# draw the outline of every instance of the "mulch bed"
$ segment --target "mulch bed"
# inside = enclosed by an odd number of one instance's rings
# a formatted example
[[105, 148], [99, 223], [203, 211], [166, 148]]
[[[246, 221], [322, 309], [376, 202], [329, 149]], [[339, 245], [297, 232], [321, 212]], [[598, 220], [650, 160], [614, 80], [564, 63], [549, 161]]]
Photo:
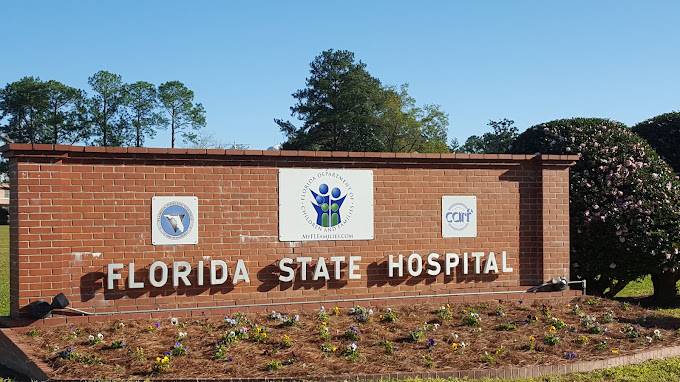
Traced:
[[[324, 314], [313, 312], [300, 313], [297, 322], [294, 311], [271, 315], [265, 313], [230, 316], [228, 321], [216, 318], [151, 321], [128, 320], [78, 326], [18, 330], [25, 348], [54, 368], [57, 378], [123, 379], [128, 378], [190, 378], [297, 377], [312, 378], [316, 376], [430, 371], [556, 364], [605, 358], [628, 354], [640, 349], [649, 349], [680, 344], [680, 320], [658, 315], [653, 311], [620, 302], [587, 297], [573, 300], [571, 304], [550, 305], [530, 305], [517, 302], [500, 302], [471, 305], [458, 304], [447, 306], [422, 304], [394, 305], [389, 313], [388, 308], [375, 308], [371, 315], [367, 309], [336, 309], [327, 306]], [[331, 339], [322, 339], [324, 321]], [[356, 331], [357, 339], [347, 339], [346, 331]], [[352, 343], [356, 344], [357, 352], [347, 352]], [[169, 355], [164, 365], [162, 360], [175, 347], [175, 355]], [[187, 354], [179, 355], [176, 347], [184, 348]], [[101, 333], [103, 341], [91, 340]], [[397, 320], [390, 322], [386, 317], [395, 315]], [[162, 367], [155, 367], [158, 356]]]

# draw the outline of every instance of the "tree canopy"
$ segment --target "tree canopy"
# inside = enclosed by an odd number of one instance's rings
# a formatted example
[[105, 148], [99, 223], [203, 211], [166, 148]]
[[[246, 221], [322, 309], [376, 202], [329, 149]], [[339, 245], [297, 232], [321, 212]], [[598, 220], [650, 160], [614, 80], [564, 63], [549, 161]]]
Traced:
[[662, 114], [642, 122], [634, 126], [633, 130], [647, 141], [656, 151], [674, 170], [676, 174], [680, 174], [680, 112], [671, 112]]
[[180, 135], [186, 143], [195, 143], [198, 137], [197, 132], [200, 128], [204, 127], [206, 123], [205, 114], [205, 110], [200, 103], [193, 104], [194, 92], [178, 81], [169, 81], [160, 85], [158, 91], [161, 104], [167, 115], [165, 122], [166, 127], [169, 127], [171, 132], [171, 147], [175, 148], [176, 136]]
[[470, 136], [462, 146], [459, 146], [457, 141], [452, 141], [451, 146], [451, 151], [471, 153], [506, 153], [510, 152], [513, 143], [518, 136], [518, 129], [514, 125], [514, 121], [505, 118], [497, 121], [491, 120], [487, 124], [493, 131], [485, 133], [481, 136], [474, 135]]
[[436, 104], [417, 107], [405, 84], [398, 88], [384, 85], [367, 71], [366, 63], [355, 60], [354, 53], [344, 50], [325, 50], [310, 63], [310, 75], [306, 80], [306, 86], [292, 94], [297, 103], [291, 107], [291, 114], [303, 123], [299, 126], [288, 120], [274, 119], [287, 138], [281, 148], [288, 149], [360, 151], [399, 151], [442, 152], [447, 150], [446, 142], [448, 117]]
[[[142, 146], [146, 139], [154, 137], [159, 129], [170, 126], [172, 131], [170, 146], [175, 146], [175, 131], [188, 142], [197, 136], [199, 129], [205, 125], [205, 110], [200, 103], [193, 103], [194, 93], [179, 81], [166, 82], [159, 87], [144, 81], [125, 83], [120, 75], [102, 70], [88, 77], [91, 93], [64, 84], [55, 80], [43, 81], [37, 77], [24, 77], [17, 81], [7, 84], [0, 91], [0, 138], [7, 142], [26, 143], [71, 144], [81, 143], [111, 146], [131, 145]], [[167, 120], [162, 114], [162, 110], [168, 110]]]

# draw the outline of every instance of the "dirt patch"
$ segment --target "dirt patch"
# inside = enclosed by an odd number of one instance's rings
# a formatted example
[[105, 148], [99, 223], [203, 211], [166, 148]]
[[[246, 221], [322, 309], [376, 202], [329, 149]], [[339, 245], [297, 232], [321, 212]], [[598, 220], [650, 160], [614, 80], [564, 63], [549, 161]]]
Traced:
[[457, 304], [446, 306], [427, 304], [396, 305], [391, 308], [353, 309], [326, 307], [325, 312], [236, 315], [224, 319], [188, 319], [152, 321], [113, 321], [107, 323], [17, 331], [31, 353], [53, 367], [58, 378], [122, 379], [127, 378], [171, 378], [313, 377], [330, 375], [466, 369], [556, 364], [607, 358], [640, 350], [680, 344], [680, 320], [658, 316], [652, 311], [620, 302], [591, 298], [579, 298], [566, 305], [529, 305], [518, 302], [500, 302], [471, 305]]

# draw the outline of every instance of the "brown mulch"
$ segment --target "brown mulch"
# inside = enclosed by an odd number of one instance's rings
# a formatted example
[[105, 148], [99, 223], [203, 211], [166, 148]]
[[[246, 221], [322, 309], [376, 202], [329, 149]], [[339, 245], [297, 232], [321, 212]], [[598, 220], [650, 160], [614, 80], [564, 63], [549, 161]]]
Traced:
[[[123, 327], [117, 322], [39, 329], [30, 333], [25, 329], [17, 329], [32, 353], [53, 367], [57, 378], [123, 379], [128, 378], [180, 378], [307, 377], [347, 374], [364, 374], [486, 368], [510, 365], [520, 366], [555, 364], [625, 355], [637, 350], [680, 344], [680, 320], [661, 316], [653, 311], [615, 301], [580, 297], [571, 303], [551, 306], [522, 304], [518, 302], [499, 302], [470, 305], [456, 304], [450, 306], [453, 318], [441, 320], [436, 313], [440, 305], [426, 304], [395, 305], [391, 308], [399, 317], [393, 324], [380, 320], [387, 308], [376, 308], [368, 322], [361, 323], [343, 307], [338, 315], [333, 315], [333, 307], [325, 307], [330, 316], [328, 325], [332, 336], [330, 343], [339, 349], [333, 353], [323, 353], [319, 347], [324, 343], [319, 334], [320, 323], [316, 312], [299, 313], [300, 321], [292, 326], [286, 326], [264, 314], [245, 314], [250, 323], [267, 326], [268, 336], [264, 342], [255, 342], [247, 338], [228, 345], [226, 360], [214, 360], [215, 346], [225, 334], [248, 324], [239, 324], [234, 328], [219, 318], [205, 319], [180, 319], [177, 327], [167, 320], [158, 321], [160, 329], [148, 330], [157, 322], [126, 320]], [[164, 373], [153, 372], [155, 359], [171, 349], [180, 331], [189, 334], [182, 342], [187, 349], [187, 355], [171, 357], [171, 369]], [[356, 326], [361, 333], [358, 341], [359, 359], [351, 361], [342, 353], [351, 342], [342, 335], [351, 326]], [[545, 333], [549, 330], [551, 316], [563, 321], [568, 325], [556, 332], [561, 342], [552, 346], [544, 343]], [[574, 305], [579, 306], [583, 314], [594, 317], [606, 333], [592, 334], [583, 325]], [[462, 320], [465, 309], [479, 312], [482, 321], [479, 328], [463, 325]], [[426, 323], [432, 324], [420, 342], [410, 341], [410, 332]], [[105, 339], [101, 344], [89, 345], [87, 336], [102, 333]], [[59, 353], [69, 348], [79, 356], [65, 360]], [[281, 345], [282, 335], [288, 335], [294, 344], [288, 349]], [[514, 323], [517, 329], [509, 331], [498, 330], [497, 325]], [[392, 341], [395, 349], [393, 354], [386, 354], [384, 340]], [[280, 369], [273, 371], [266, 369], [271, 361], [281, 361]], [[624, 333], [630, 325], [641, 336], [634, 338]], [[112, 342], [117, 340], [126, 343], [122, 349], [111, 349]], [[453, 350], [450, 342], [465, 342], [468, 346]], [[536, 349], [529, 350], [529, 336], [536, 338]], [[660, 331], [660, 338], [650, 340], [656, 328]], [[613, 313], [613, 321], [605, 324], [607, 313]], [[579, 344], [579, 339], [588, 338], [587, 344]], [[572, 352], [573, 360], [567, 359], [566, 352]], [[282, 314], [293, 316], [297, 312], [287, 311]]]

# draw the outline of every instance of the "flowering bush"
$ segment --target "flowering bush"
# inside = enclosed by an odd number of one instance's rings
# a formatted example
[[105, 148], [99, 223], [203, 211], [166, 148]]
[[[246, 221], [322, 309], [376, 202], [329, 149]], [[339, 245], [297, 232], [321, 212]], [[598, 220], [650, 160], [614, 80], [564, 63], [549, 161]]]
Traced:
[[517, 329], [517, 325], [513, 323], [501, 323], [495, 327], [495, 330], [500, 331], [513, 331]]
[[481, 361], [487, 363], [488, 365], [492, 365], [496, 364], [497, 360], [501, 357], [506, 353], [506, 349], [502, 346], [501, 347], [495, 350], [494, 352], [490, 353], [486, 350], [481, 356]]
[[228, 347], [226, 344], [222, 343], [218, 343], [217, 345], [216, 343], [214, 350], [213, 359], [221, 361], [225, 361], [229, 359], [228, 352]]
[[275, 360], [268, 362], [265, 367], [268, 371], [275, 371], [281, 369], [283, 365], [281, 361]]
[[351, 308], [350, 307], [349, 314], [353, 316], [354, 316], [355, 320], [362, 323], [367, 322], [370, 320], [370, 316], [374, 315], [373, 309], [367, 308], [360, 306], [356, 306]]
[[638, 338], [640, 337], [640, 333], [635, 327], [631, 325], [626, 325], [622, 330], [622, 332], [627, 338], [632, 339]]
[[360, 355], [359, 349], [357, 344], [353, 342], [347, 346], [343, 352], [343, 354], [348, 360], [353, 361], [357, 361]]
[[615, 317], [613, 312], [611, 311], [606, 311], [602, 316], [600, 320], [603, 323], [610, 323], [614, 321]]
[[387, 309], [384, 314], [381, 315], [380, 318], [382, 322], [391, 323], [393, 323], [397, 321], [398, 317], [397, 313], [392, 310], [391, 308], [387, 308]]
[[290, 336], [286, 334], [285, 334], [281, 337], [281, 341], [280, 342], [282, 347], [286, 348], [290, 348], [293, 344], [293, 342]]
[[577, 344], [582, 346], [586, 345], [590, 342], [590, 338], [588, 336], [584, 335], [581, 335], [577, 337], [575, 341]]
[[479, 314], [476, 312], [472, 310], [466, 310], [463, 315], [462, 319], [462, 323], [467, 326], [473, 326], [475, 327], [480, 326], [481, 322], [481, 318]]
[[345, 331], [344, 336], [347, 339], [353, 341], [358, 341], [360, 338], [360, 333], [359, 329], [355, 326], [351, 326], [348, 330]]
[[337, 346], [334, 345], [328, 342], [324, 342], [320, 347], [321, 350], [324, 354], [328, 354], [333, 353], [337, 351]]
[[249, 337], [252, 341], [261, 343], [266, 341], [268, 337], [268, 332], [266, 327], [258, 325], [255, 325], [251, 331]]
[[566, 327], [567, 325], [564, 321], [556, 317], [551, 317], [551, 319], [549, 321], [550, 325], [554, 327], [558, 330], [560, 330]]
[[450, 305], [448, 304], [439, 307], [436, 312], [437, 317], [441, 320], [444, 321], [453, 319], [453, 312]]
[[394, 353], [395, 349], [394, 343], [388, 340], [384, 340], [380, 342], [380, 345], [384, 348], [385, 354], [390, 355], [391, 355]]
[[561, 338], [555, 334], [553, 333], [546, 333], [544, 337], [544, 343], [547, 345], [553, 346], [558, 344], [561, 342]]
[[323, 306], [322, 306], [319, 311], [317, 316], [318, 320], [325, 323], [329, 321], [330, 320], [330, 316]]
[[126, 347], [126, 343], [122, 340], [115, 340], [111, 342], [110, 347], [112, 349], [121, 349]]
[[572, 251], [572, 275], [588, 280], [588, 292], [613, 297], [630, 281], [647, 274], [655, 275], [655, 295], [659, 298], [674, 297], [680, 258], [680, 183], [670, 168], [646, 142], [621, 123], [603, 119], [576, 118], [549, 122], [534, 126], [521, 134], [513, 145], [513, 151], [517, 153], [580, 154], [581, 158], [571, 170], [570, 193], [570, 219]]
[[182, 342], [177, 341], [173, 346], [170, 352], [172, 356], [181, 356], [186, 355], [187, 351], [187, 349]]
[[665, 113], [639, 123], [633, 127], [633, 131], [645, 139], [656, 151], [674, 170], [678, 174], [680, 174], [680, 150], [677, 149], [680, 147], [680, 112], [676, 112]]
[[426, 326], [421, 326], [409, 332], [409, 339], [413, 342], [420, 342], [424, 337], [427, 330]]
[[322, 340], [327, 341], [331, 339], [330, 329], [329, 329], [328, 325], [324, 322], [322, 322], [319, 326], [319, 335]]
[[102, 333], [97, 333], [97, 335], [89, 335], [88, 338], [88, 342], [90, 345], [94, 345], [99, 344], [103, 342], [104, 337]]
[[170, 357], [166, 355], [165, 356], [156, 358], [153, 368], [153, 371], [159, 373], [163, 373], [169, 371], [171, 368], [171, 364]]

